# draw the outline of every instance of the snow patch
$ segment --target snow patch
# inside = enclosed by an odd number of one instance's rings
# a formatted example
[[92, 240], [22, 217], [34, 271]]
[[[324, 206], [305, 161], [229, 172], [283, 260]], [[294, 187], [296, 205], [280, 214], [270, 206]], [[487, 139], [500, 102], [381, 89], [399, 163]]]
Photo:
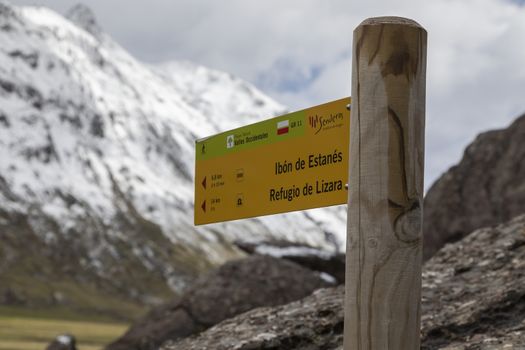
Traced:
[[60, 335], [56, 337], [56, 341], [66, 346], [70, 346], [73, 342], [73, 337], [70, 335]]
[[337, 282], [336, 278], [329, 274], [324, 272], [321, 272], [319, 275], [321, 279], [322, 279], [328, 283], [333, 284], [335, 285]]
[[321, 259], [327, 260], [331, 258], [331, 254], [322, 250], [308, 247], [299, 247], [295, 246], [287, 247], [279, 247], [268, 245], [261, 245], [256, 247], [255, 252], [262, 255], [268, 255], [273, 257], [280, 258], [287, 256], [298, 256], [296, 257], [305, 256], [315, 256]]

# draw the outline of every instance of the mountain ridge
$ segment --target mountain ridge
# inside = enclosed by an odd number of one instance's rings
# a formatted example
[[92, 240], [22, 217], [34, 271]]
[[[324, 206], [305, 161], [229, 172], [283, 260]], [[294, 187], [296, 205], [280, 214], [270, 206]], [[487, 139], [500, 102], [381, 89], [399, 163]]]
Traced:
[[189, 63], [177, 62], [153, 67], [137, 61], [102, 31], [88, 8], [78, 5], [68, 14], [78, 25], [44, 7], [15, 7], [2, 0], [0, 4], [0, 218], [0, 275], [5, 283], [0, 289], [0, 295], [13, 292], [27, 305], [57, 303], [79, 305], [94, 292], [101, 290], [134, 302], [151, 304], [181, 290], [200, 273], [229, 259], [244, 255], [231, 242], [236, 239], [284, 238], [332, 250], [334, 235], [341, 246], [344, 241], [345, 209], [339, 207], [197, 227], [193, 226], [193, 180], [195, 139], [286, 112], [284, 107], [270, 99], [250, 84], [228, 74]]

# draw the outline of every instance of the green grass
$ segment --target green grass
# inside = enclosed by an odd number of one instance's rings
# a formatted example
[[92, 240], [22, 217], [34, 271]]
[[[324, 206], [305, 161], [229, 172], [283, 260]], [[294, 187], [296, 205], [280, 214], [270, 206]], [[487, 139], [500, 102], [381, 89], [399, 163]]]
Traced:
[[58, 335], [66, 333], [74, 335], [77, 341], [77, 348], [80, 350], [99, 350], [122, 334], [127, 329], [128, 324], [104, 321], [86, 320], [77, 319], [73, 321], [70, 316], [66, 319], [55, 319], [44, 317], [11, 316], [0, 313], [0, 350], [44, 350], [51, 341]]
[[[36, 317], [48, 317], [63, 319], [70, 319], [70, 313], [74, 319], [81, 314], [84, 320], [92, 316], [99, 319], [102, 314], [107, 319], [129, 321], [141, 316], [147, 311], [147, 307], [136, 302], [103, 290], [92, 284], [79, 284], [63, 279], [48, 280], [42, 281], [22, 272], [17, 275], [13, 272], [9, 275], [0, 275], [0, 280], [12, 289], [16, 295], [20, 295], [29, 302], [18, 307], [10, 307], [0, 306], [0, 316], [5, 315]], [[61, 304], [51, 305], [50, 297], [54, 291], [60, 291], [66, 300]]]

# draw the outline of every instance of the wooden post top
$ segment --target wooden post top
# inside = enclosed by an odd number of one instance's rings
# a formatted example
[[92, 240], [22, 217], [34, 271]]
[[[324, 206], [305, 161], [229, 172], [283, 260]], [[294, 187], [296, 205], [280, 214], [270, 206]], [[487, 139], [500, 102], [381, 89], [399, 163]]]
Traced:
[[362, 26], [375, 25], [392, 24], [396, 24], [412, 26], [420, 28], [425, 30], [421, 25], [414, 20], [402, 17], [390, 16], [384, 16], [380, 17], [375, 17], [369, 18], [363, 21], [358, 27]]

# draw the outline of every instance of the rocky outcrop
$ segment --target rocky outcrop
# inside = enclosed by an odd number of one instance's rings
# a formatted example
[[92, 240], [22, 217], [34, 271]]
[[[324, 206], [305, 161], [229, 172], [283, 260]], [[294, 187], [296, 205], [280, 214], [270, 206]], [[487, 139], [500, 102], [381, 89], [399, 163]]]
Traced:
[[185, 339], [175, 343], [170, 342], [162, 346], [161, 350], [199, 350], [203, 349], [226, 350], [287, 349], [291, 350], [298, 349], [318, 350], [323, 349], [335, 349], [342, 344], [343, 318], [343, 300], [344, 286], [334, 288], [318, 290], [312, 295], [302, 300], [274, 308], [260, 308], [225, 321], [198, 336]]
[[475, 229], [501, 223], [525, 212], [525, 114], [504, 130], [490, 131], [479, 135], [473, 143], [466, 148], [463, 158], [459, 164], [449, 169], [429, 190], [425, 198], [424, 209], [424, 258], [429, 259], [444, 243], [457, 241]]
[[[476, 345], [481, 347], [465, 347], [465, 349], [525, 349], [525, 215], [497, 227], [480, 229], [458, 242], [444, 247], [425, 267], [423, 275], [423, 307], [422, 320], [425, 349], [461, 349], [468, 344]], [[514, 347], [504, 347], [511, 343]]]
[[[525, 345], [525, 215], [497, 227], [480, 229], [458, 242], [446, 246], [424, 265], [422, 299], [422, 349], [430, 350], [439, 349], [455, 350], [478, 349], [523, 349]], [[298, 349], [319, 350], [342, 349], [344, 286], [323, 289], [306, 298], [283, 306], [259, 308], [225, 321], [196, 336], [164, 344], [162, 350], [193, 350], [210, 349], [219, 350]]]
[[164, 306], [158, 307], [132, 326], [121, 338], [108, 346], [106, 350], [155, 349], [163, 342], [169, 339], [177, 339], [203, 330], [218, 323], [223, 320], [257, 307], [280, 305], [307, 296], [315, 290], [330, 285], [317, 273], [306, 269], [292, 262], [267, 256], [254, 255], [245, 259], [228, 262], [207, 276], [200, 279], [181, 297]]
[[255, 242], [250, 242], [238, 240], [233, 243], [240, 249], [249, 254], [254, 254], [267, 255], [292, 261], [300, 265], [309, 269], [327, 274], [334, 278], [337, 283], [344, 283], [345, 277], [345, 254], [338, 252], [330, 252], [326, 250], [317, 248], [303, 244], [284, 240], [270, 240]]

